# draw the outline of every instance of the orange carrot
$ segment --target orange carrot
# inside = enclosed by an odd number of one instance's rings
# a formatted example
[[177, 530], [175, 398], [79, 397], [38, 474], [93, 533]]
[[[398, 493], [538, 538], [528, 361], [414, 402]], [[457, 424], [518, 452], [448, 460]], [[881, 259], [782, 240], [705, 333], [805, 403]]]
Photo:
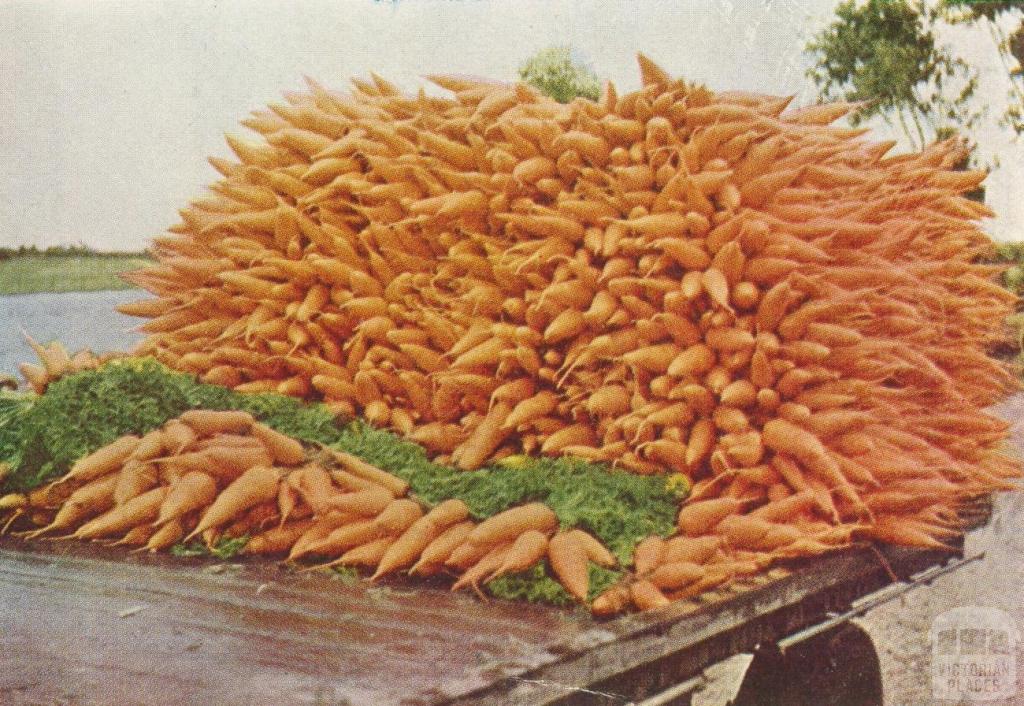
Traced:
[[329, 565], [358, 566], [363, 566], [372, 568], [377, 566], [390, 547], [395, 541], [395, 537], [387, 536], [369, 541], [348, 550], [340, 557]]
[[568, 592], [579, 601], [586, 602], [589, 591], [589, 579], [587, 554], [586, 549], [578, 538], [569, 533], [558, 533], [548, 543], [548, 558], [553, 572]]
[[630, 586], [630, 594], [634, 604], [641, 610], [649, 610], [664, 607], [671, 603], [660, 590], [649, 580], [643, 579], [633, 582]]
[[638, 543], [633, 552], [633, 562], [636, 573], [640, 575], [647, 574], [662, 562], [666, 549], [666, 543], [664, 539], [655, 535], [651, 535]]
[[186, 537], [186, 541], [209, 529], [223, 525], [248, 509], [262, 503], [276, 500], [280, 478], [280, 472], [274, 468], [263, 466], [258, 466], [249, 469], [224, 489], [205, 512], [196, 528]]
[[100, 513], [105, 512], [115, 505], [115, 492], [120, 481], [118, 473], [112, 473], [94, 480], [78, 489], [68, 497], [49, 524], [25, 536], [32, 538], [56, 530], [70, 529], [83, 521]]
[[184, 536], [185, 532], [179, 519], [173, 519], [168, 521], [151, 535], [146, 544], [146, 548], [151, 552], [161, 551], [175, 544]]
[[464, 571], [457, 581], [451, 586], [451, 591], [456, 591], [468, 585], [477, 590], [480, 582], [486, 581], [488, 577], [503, 564], [513, 545], [509, 542], [504, 542], [491, 549], [473, 565]]
[[558, 522], [557, 518], [552, 510], [542, 503], [530, 503], [503, 511], [489, 518], [478, 525], [467, 538], [467, 542], [480, 546], [493, 544], [504, 541], [510, 542], [524, 532], [530, 530], [536, 530], [547, 532], [554, 530]]
[[488, 577], [488, 581], [496, 577], [509, 573], [514, 573], [526, 570], [538, 562], [545, 556], [548, 546], [548, 538], [546, 534], [537, 530], [528, 530], [520, 535], [512, 544], [501, 565]]
[[668, 539], [663, 559], [664, 563], [687, 562], [687, 563], [704, 564], [723, 546], [722, 538], [715, 536], [693, 537], [680, 537]]
[[396, 499], [386, 506], [374, 520], [376, 525], [381, 531], [390, 535], [399, 536], [423, 516], [423, 511], [419, 504], [409, 499]]
[[686, 504], [682, 507], [677, 518], [677, 524], [681, 532], [686, 535], [693, 536], [707, 533], [726, 517], [739, 511], [745, 503], [734, 498], [719, 498]]
[[394, 497], [385, 488], [373, 488], [368, 490], [358, 491], [353, 493], [335, 494], [326, 499], [322, 507], [353, 514], [364, 517], [375, 517], [379, 514], [394, 501]]
[[118, 480], [114, 490], [113, 497], [115, 504], [119, 505], [131, 498], [139, 495], [155, 486], [158, 481], [158, 470], [154, 464], [146, 463], [131, 457], [125, 464], [118, 475]]
[[629, 587], [623, 584], [616, 584], [595, 598], [591, 606], [592, 613], [597, 616], [607, 616], [616, 614], [624, 610], [631, 600], [631, 596]]
[[383, 470], [371, 465], [352, 455], [345, 452], [331, 450], [331, 455], [344, 469], [353, 474], [371, 481], [387, 489], [396, 497], [404, 495], [408, 489], [408, 483], [397, 477]]
[[209, 436], [219, 433], [238, 433], [248, 431], [254, 422], [252, 415], [247, 412], [239, 411], [189, 410], [180, 415], [179, 420], [189, 426], [200, 436]]
[[589, 561], [604, 567], [609, 568], [615, 566], [617, 562], [615, 558], [607, 548], [591, 535], [579, 529], [575, 529], [568, 532], [577, 541], [584, 547]]
[[674, 590], [692, 583], [704, 577], [707, 569], [695, 563], [680, 561], [668, 563], [663, 563], [653, 569], [648, 578], [655, 587], [665, 590]]
[[158, 487], [129, 500], [82, 526], [74, 533], [74, 537], [80, 539], [93, 539], [126, 531], [140, 524], [151, 522], [156, 519], [161, 505], [168, 492], [168, 487]]
[[423, 549], [419, 559], [409, 570], [409, 574], [425, 574], [430, 573], [447, 561], [455, 549], [464, 544], [466, 538], [475, 526], [472, 521], [462, 521], [451, 526], [442, 532]]
[[100, 477], [122, 466], [127, 459], [135, 450], [141, 441], [139, 437], [134, 435], [125, 435], [74, 463], [71, 469], [61, 480], [89, 481]]
[[166, 497], [160, 508], [156, 524], [160, 525], [180, 518], [189, 513], [203, 508], [211, 504], [217, 496], [217, 487], [213, 478], [206, 474], [194, 471], [186, 474], [171, 485]]
[[301, 463], [304, 456], [304, 451], [301, 443], [262, 424], [256, 423], [251, 426], [250, 434], [262, 441], [271, 454], [274, 461], [282, 465], [291, 466]]

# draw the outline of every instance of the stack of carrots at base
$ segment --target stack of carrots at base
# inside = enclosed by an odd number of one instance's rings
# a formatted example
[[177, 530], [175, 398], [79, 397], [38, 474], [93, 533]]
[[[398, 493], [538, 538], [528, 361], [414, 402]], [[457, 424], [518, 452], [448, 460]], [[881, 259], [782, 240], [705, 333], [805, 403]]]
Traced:
[[410, 575], [429, 576], [446, 570], [457, 575], [453, 588], [474, 587], [503, 575], [524, 571], [546, 558], [570, 595], [584, 602], [588, 596], [588, 561], [612, 567], [617, 560], [596, 538], [579, 529], [560, 532], [555, 512], [541, 503], [530, 503], [506, 510], [478, 523], [469, 518], [469, 508], [459, 499], [444, 500], [430, 509], [408, 496], [407, 482], [350, 454], [326, 448], [312, 449], [254, 420], [246, 411], [192, 410], [141, 437], [128, 434], [76, 462], [66, 475], [26, 495], [12, 494], [0, 498], [0, 512], [12, 510], [7, 526], [25, 514], [42, 527], [24, 534], [30, 538], [63, 533], [70, 538], [141, 547], [156, 552], [200, 536], [209, 548], [226, 539], [242, 539], [244, 553], [254, 555], [286, 554], [289, 562], [307, 559], [328, 560], [313, 566], [357, 566], [372, 569], [374, 579], [405, 569]]
[[716, 92], [675, 79], [641, 55], [642, 88], [621, 95], [608, 83], [600, 99], [557, 104], [527, 87], [452, 76], [430, 77], [452, 96], [406, 95], [377, 75], [343, 95], [314, 84], [244, 121], [261, 139], [228, 139], [239, 160], [210, 160], [224, 177], [181, 213], [183, 221], [153, 243], [159, 263], [128, 276], [156, 296], [120, 309], [149, 320], [138, 352], [236, 391], [273, 391], [320, 401], [422, 444], [436, 461], [472, 470], [514, 454], [578, 456], [643, 474], [682, 473], [693, 479], [693, 492], [679, 512], [679, 538], [649, 545], [652, 558], [631, 588], [608, 596], [601, 605], [652, 605], [787, 557], [813, 555], [863, 538], [939, 549], [960, 532], [957, 509], [964, 498], [1012, 486], [1021, 464], [1002, 450], [1008, 426], [984, 410], [1020, 386], [1013, 371], [987, 353], [1009, 336], [1001, 323], [1017, 301], [993, 279], [1003, 267], [983, 263], [993, 244], [977, 225], [990, 209], [963, 196], [982, 183], [984, 172], [962, 170], [967, 150], [953, 139], [914, 153], [886, 156], [894, 144], [868, 142], [864, 130], [830, 125], [856, 106], [832, 103], [788, 110], [789, 99], [742, 92]]

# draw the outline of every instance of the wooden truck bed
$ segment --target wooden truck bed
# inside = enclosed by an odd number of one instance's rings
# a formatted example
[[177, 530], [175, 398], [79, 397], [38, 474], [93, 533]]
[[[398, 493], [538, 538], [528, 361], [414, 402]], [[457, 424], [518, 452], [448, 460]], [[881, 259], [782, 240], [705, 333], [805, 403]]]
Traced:
[[297, 573], [263, 560], [239, 563], [143, 555], [67, 542], [24, 542], [8, 537], [0, 540], [0, 703], [7, 704], [402, 704], [627, 704], [692, 676], [714, 662], [813, 625], [893, 581], [893, 574], [904, 577], [951, 559], [948, 553], [902, 550], [853, 549], [788, 567], [656, 612], [596, 621], [585, 611], [479, 599], [467, 593], [452, 594], [442, 585], [349, 583], [317, 572]]

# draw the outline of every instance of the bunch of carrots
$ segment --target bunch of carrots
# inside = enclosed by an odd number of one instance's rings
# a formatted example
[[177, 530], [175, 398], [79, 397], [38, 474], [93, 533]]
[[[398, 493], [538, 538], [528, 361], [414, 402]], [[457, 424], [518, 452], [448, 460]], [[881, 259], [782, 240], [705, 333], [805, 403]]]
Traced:
[[157, 552], [198, 537], [211, 547], [224, 539], [245, 538], [243, 553], [255, 555], [285, 554], [289, 561], [311, 559], [328, 560], [314, 566], [356, 566], [371, 569], [374, 579], [405, 569], [410, 575], [429, 576], [445, 570], [457, 576], [452, 589], [478, 586], [502, 575], [524, 571], [547, 557], [554, 573], [572, 596], [586, 603], [589, 589], [588, 561], [612, 567], [617, 560], [596, 538], [578, 528], [561, 532], [552, 509], [538, 502], [512, 508], [478, 523], [469, 518], [469, 508], [459, 499], [446, 500], [425, 511], [421, 503], [407, 496], [408, 483], [347, 453], [324, 448], [316, 451], [255, 421], [248, 412], [191, 410], [144, 436], [126, 435], [76, 462], [67, 475], [26, 495], [12, 494], [0, 498], [0, 514], [9, 514], [3, 530], [23, 516], [42, 527], [25, 533], [29, 539], [59, 532], [79, 540], [105, 540]]
[[419, 442], [438, 460], [470, 470], [514, 453], [568, 455], [606, 462], [643, 474], [680, 472], [694, 479], [694, 492], [679, 515], [685, 537], [717, 537], [736, 550], [764, 554], [809, 555], [862, 537], [935, 548], [958, 532], [957, 507], [964, 497], [1010, 486], [1021, 467], [1000, 449], [1008, 426], [983, 410], [1020, 385], [1014, 374], [987, 352], [1008, 335], [1000, 325], [1017, 300], [993, 279], [1003, 267], [981, 263], [992, 243], [976, 224], [990, 209], [961, 195], [983, 181], [984, 172], [957, 170], [966, 150], [952, 139], [909, 154], [886, 156], [894, 144], [867, 142], [863, 130], [829, 125], [854, 106], [828, 103], [787, 111], [789, 99], [742, 92], [715, 93], [673, 78], [641, 55], [641, 89], [621, 95], [608, 83], [600, 99], [558, 104], [525, 87], [450, 76], [430, 77], [452, 96], [406, 95], [376, 75], [345, 96], [317, 85], [243, 121], [261, 140], [227, 139], [239, 161], [211, 159], [223, 177], [152, 247], [160, 263], [127, 276], [157, 296], [119, 309], [147, 319], [139, 352], [236, 390], [268, 391], [317, 399]]
[[68, 375], [86, 370], [92, 370], [109, 361], [126, 355], [118, 352], [106, 352], [98, 355], [89, 349], [83, 349], [71, 354], [65, 346], [58, 341], [53, 341], [45, 345], [39, 343], [26, 333], [22, 333], [39, 359], [39, 364], [26, 362], [19, 365], [19, 370], [31, 388], [38, 394], [43, 394], [50, 383]]

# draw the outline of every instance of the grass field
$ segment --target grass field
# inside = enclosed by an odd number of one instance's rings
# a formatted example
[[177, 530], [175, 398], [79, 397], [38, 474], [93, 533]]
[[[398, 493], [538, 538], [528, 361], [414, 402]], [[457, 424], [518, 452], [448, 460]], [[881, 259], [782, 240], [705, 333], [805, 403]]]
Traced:
[[66, 292], [128, 289], [134, 287], [119, 278], [118, 273], [138, 268], [152, 261], [141, 255], [127, 254], [58, 254], [29, 253], [13, 255], [5, 259], [0, 259], [0, 295], [23, 294], [41, 292]]

